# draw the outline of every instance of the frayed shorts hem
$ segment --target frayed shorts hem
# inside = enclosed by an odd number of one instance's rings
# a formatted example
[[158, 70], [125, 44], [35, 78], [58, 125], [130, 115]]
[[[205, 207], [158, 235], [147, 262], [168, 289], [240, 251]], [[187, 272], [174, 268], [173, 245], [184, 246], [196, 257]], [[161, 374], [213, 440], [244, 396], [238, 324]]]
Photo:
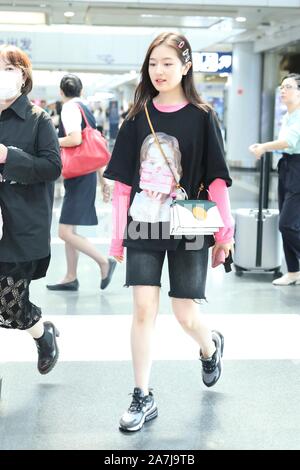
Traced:
[[189, 295], [180, 295], [170, 292], [169, 291], [168, 296], [171, 298], [178, 299], [182, 299], [182, 300], [186, 299], [188, 300], [192, 300], [197, 303], [201, 304], [208, 301], [207, 300], [206, 297], [196, 297]]
[[132, 282], [128, 282], [130, 283], [126, 283], [122, 286], [124, 287], [128, 287], [126, 288], [140, 286], [142, 287], [149, 286], [157, 287], [161, 288], [161, 284], [156, 284], [158, 283], [152, 284], [143, 284], [139, 282], [136, 283]]

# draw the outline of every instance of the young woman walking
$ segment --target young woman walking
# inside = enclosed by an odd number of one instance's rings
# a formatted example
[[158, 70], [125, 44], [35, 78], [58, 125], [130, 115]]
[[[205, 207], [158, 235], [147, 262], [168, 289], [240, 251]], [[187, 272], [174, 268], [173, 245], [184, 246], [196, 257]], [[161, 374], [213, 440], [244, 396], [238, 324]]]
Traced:
[[[221, 333], [210, 330], [199, 313], [196, 300], [205, 298], [205, 287], [209, 246], [214, 245], [213, 255], [216, 259], [222, 251], [226, 257], [232, 248], [233, 225], [230, 210], [227, 189], [231, 181], [224, 158], [223, 144], [219, 126], [213, 110], [201, 100], [196, 91], [193, 80], [191, 47], [186, 38], [175, 33], [163, 33], [152, 42], [147, 52], [141, 71], [141, 80], [136, 90], [134, 103], [119, 132], [111, 160], [103, 176], [116, 181], [113, 197], [114, 224], [113, 237], [110, 253], [119, 262], [123, 261], [123, 246], [127, 247], [126, 286], [133, 286], [133, 316], [131, 334], [131, 344], [135, 383], [131, 404], [120, 420], [120, 429], [127, 431], [138, 431], [146, 421], [157, 417], [157, 407], [149, 387], [153, 332], [159, 305], [161, 272], [166, 254], [168, 259], [171, 299], [173, 312], [186, 333], [190, 335], [199, 345], [199, 354], [202, 364], [202, 378], [205, 385], [211, 388], [221, 376], [224, 339]], [[212, 236], [206, 236], [190, 244], [187, 239], [169, 236], [168, 210], [176, 184], [175, 175], [180, 175], [180, 184], [185, 190], [189, 198], [196, 200], [200, 184], [204, 183], [209, 189], [212, 199], [216, 201], [222, 214], [225, 226], [216, 236], [215, 242]], [[168, 167], [160, 157], [159, 150], [151, 133], [145, 110], [145, 104], [157, 136], [169, 162]], [[148, 209], [142, 210], [146, 203]], [[127, 208], [130, 214], [127, 220]]]

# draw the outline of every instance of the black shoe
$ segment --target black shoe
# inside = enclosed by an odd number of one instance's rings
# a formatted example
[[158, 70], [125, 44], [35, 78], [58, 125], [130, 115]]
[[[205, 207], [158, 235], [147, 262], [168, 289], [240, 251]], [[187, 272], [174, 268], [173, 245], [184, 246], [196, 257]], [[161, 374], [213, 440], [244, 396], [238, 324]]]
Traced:
[[157, 406], [156, 406], [152, 392], [150, 390], [149, 395], [145, 396], [143, 392], [139, 387], [135, 387], [132, 396], [132, 401], [130, 406], [127, 411], [123, 415], [119, 424], [120, 429], [124, 431], [136, 431], [140, 430], [146, 421], [150, 421], [158, 416]]
[[116, 267], [117, 262], [114, 260], [110, 258], [108, 259], [109, 265], [108, 273], [106, 277], [107, 278], [102, 279], [100, 286], [100, 287], [102, 290], [104, 289], [110, 284], [112, 276]]
[[77, 279], [76, 279], [73, 281], [65, 283], [61, 283], [52, 285], [46, 285], [47, 289], [51, 290], [64, 291], [77, 291], [79, 287], [79, 283]]
[[42, 337], [35, 340], [38, 352], [38, 369], [41, 374], [47, 374], [52, 370], [56, 363], [58, 359], [59, 354], [59, 350], [56, 341], [56, 337], [59, 337], [59, 332], [51, 322], [44, 322], [44, 333]]
[[222, 359], [224, 347], [224, 338], [222, 334], [217, 331], [212, 331], [212, 338], [214, 342], [216, 347], [216, 351], [214, 353], [211, 358], [203, 358], [200, 350], [200, 359], [202, 363], [202, 379], [204, 384], [208, 387], [215, 385], [221, 376], [222, 370]]

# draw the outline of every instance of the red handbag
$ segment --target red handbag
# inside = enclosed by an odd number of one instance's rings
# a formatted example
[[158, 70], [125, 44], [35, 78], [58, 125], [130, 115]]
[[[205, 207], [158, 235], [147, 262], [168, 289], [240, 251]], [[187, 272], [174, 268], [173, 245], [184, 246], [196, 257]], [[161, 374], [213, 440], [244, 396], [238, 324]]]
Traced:
[[86, 126], [82, 131], [82, 142], [80, 145], [72, 147], [61, 147], [62, 171], [62, 176], [66, 179], [68, 179], [88, 174], [93, 172], [105, 166], [109, 162], [110, 156], [105, 138], [102, 135], [97, 129], [92, 128], [88, 122], [84, 112], [80, 106], [79, 107], [80, 111], [84, 119]]

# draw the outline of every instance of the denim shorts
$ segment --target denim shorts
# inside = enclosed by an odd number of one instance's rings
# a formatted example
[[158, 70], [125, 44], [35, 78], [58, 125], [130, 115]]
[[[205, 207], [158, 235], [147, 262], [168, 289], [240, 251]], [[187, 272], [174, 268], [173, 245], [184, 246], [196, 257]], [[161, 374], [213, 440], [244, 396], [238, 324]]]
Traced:
[[174, 298], [191, 299], [205, 299], [205, 289], [207, 273], [208, 259], [208, 246], [206, 242], [201, 250], [186, 250], [184, 242], [182, 240], [175, 251], [168, 251], [140, 250], [127, 247], [126, 278], [126, 286], [156, 286], [161, 287], [161, 279], [162, 269], [166, 253], [167, 252], [170, 288], [169, 296]]

